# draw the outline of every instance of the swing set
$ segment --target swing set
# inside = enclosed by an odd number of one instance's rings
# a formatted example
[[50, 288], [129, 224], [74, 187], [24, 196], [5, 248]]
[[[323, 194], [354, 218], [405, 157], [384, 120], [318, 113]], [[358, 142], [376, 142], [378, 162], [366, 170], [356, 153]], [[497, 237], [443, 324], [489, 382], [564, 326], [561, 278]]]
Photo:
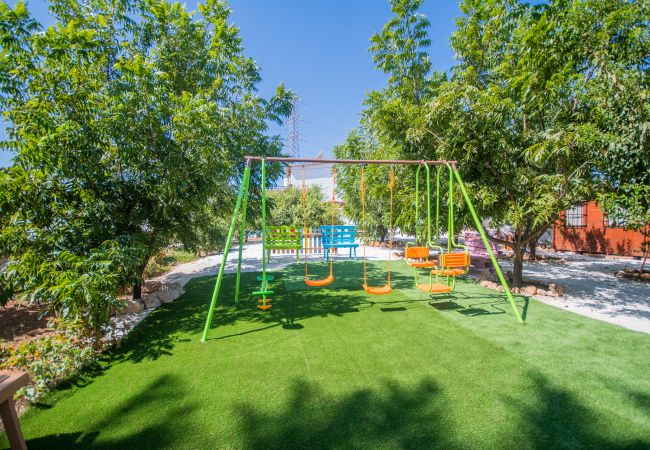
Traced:
[[[235, 302], [238, 303], [240, 294], [241, 266], [246, 223], [247, 203], [252, 163], [261, 163], [262, 243], [262, 274], [257, 277], [261, 287], [250, 295], [258, 301], [257, 307], [263, 311], [271, 308], [271, 297], [275, 293], [269, 288], [274, 276], [267, 273], [267, 259], [266, 188], [266, 163], [326, 163], [352, 165], [361, 165], [362, 230], [363, 236], [363, 288], [368, 294], [383, 295], [392, 293], [390, 266], [393, 240], [393, 193], [395, 182], [394, 165], [416, 165], [415, 184], [415, 242], [406, 246], [405, 257], [415, 273], [415, 287], [429, 294], [449, 293], [455, 289], [456, 276], [467, 273], [470, 265], [470, 256], [467, 248], [454, 241], [454, 184], [458, 185], [470, 213], [487, 251], [500, 283], [518, 321], [523, 324], [522, 316], [517, 308], [508, 285], [489, 243], [484, 229], [456, 167], [455, 161], [395, 160], [356, 160], [350, 159], [334, 160], [299, 158], [245, 156], [246, 163], [233, 214], [202, 337], [204, 343], [212, 323], [227, 261], [238, 219], [240, 223], [238, 258], [235, 289]], [[389, 233], [387, 271], [387, 279], [385, 285], [369, 286], [366, 263], [365, 224], [366, 207], [365, 170], [366, 165], [389, 165]], [[446, 168], [449, 174], [448, 189], [447, 237], [446, 250], [441, 246], [440, 227], [440, 191], [442, 171]], [[303, 250], [305, 271], [304, 282], [308, 287], [323, 287], [335, 282], [333, 258], [333, 247], [328, 253], [329, 273], [325, 278], [315, 279], [310, 276], [307, 254]], [[424, 167], [426, 174], [426, 232], [419, 232], [420, 171]], [[431, 232], [431, 167], [436, 169], [436, 187], [435, 238]], [[331, 205], [331, 227], [322, 227], [331, 233], [330, 242], [335, 243], [335, 199], [336, 169], [332, 174], [333, 183]], [[304, 166], [302, 172], [303, 236], [307, 236], [307, 193]], [[419, 273], [423, 270], [429, 270], [429, 283], [419, 283]], [[431, 251], [437, 251], [437, 259], [431, 259]], [[296, 248], [297, 257], [301, 249]]]

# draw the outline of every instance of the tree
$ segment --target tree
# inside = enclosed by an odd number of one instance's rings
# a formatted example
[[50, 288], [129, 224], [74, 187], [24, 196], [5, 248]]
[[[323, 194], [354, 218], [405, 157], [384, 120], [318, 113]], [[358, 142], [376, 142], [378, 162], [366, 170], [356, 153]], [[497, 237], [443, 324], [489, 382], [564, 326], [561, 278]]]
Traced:
[[[389, 236], [389, 202], [388, 173], [386, 168], [373, 165], [364, 166], [365, 192], [365, 234], [362, 238], [377, 240], [384, 242]], [[360, 231], [362, 222], [362, 204], [361, 167], [356, 165], [337, 165], [337, 188], [344, 202], [344, 214], [355, 223]], [[335, 157], [339, 159], [382, 159], [382, 154], [375, 141], [360, 129], [350, 132], [345, 143], [335, 147], [334, 152]]]
[[[303, 198], [302, 188], [294, 187], [289, 187], [279, 190], [272, 190], [268, 192], [269, 210], [269, 216], [266, 223], [278, 226], [286, 226], [303, 227], [305, 219], [305, 211], [306, 217], [307, 227], [317, 227], [325, 225], [331, 225], [332, 221], [332, 206], [331, 199], [326, 199], [320, 185], [311, 185], [306, 187], [306, 211], [305, 208], [305, 201]], [[334, 204], [334, 224], [341, 224], [342, 218], [339, 204]]]
[[[390, 76], [387, 88], [369, 95], [363, 117], [367, 132], [377, 143], [377, 148], [388, 148], [404, 159], [455, 159], [480, 215], [490, 219], [494, 229], [508, 224], [515, 230], [510, 237], [491, 232], [490, 239], [513, 247], [515, 253], [513, 276], [516, 287], [522, 283], [523, 255], [526, 249], [559, 215], [560, 211], [594, 195], [594, 180], [607, 171], [595, 164], [595, 153], [614, 155], [603, 149], [603, 144], [612, 142], [611, 137], [599, 141], [596, 134], [598, 111], [590, 97], [591, 85], [606, 74], [599, 61], [611, 61], [630, 69], [646, 68], [638, 57], [647, 53], [647, 6], [622, 0], [556, 1], [538, 5], [522, 4], [515, 0], [482, 1], [468, 0], [461, 3], [462, 16], [451, 39], [458, 61], [449, 78], [435, 72], [431, 74], [422, 48], [428, 45], [425, 20], [417, 11], [422, 2], [416, 0], [390, 1], [395, 16], [373, 40], [373, 58], [378, 67]], [[621, 137], [628, 136], [625, 125], [619, 122], [602, 120], [602, 125], [609, 123], [608, 133]], [[618, 94], [625, 98], [634, 94], [618, 84]], [[640, 127], [647, 121], [638, 113], [632, 121]], [[637, 133], [631, 135], [640, 148], [646, 145]], [[636, 165], [641, 173], [647, 166]], [[646, 76], [633, 78], [640, 83]], [[606, 105], [607, 95], [600, 95]], [[460, 207], [457, 212], [461, 217], [464, 212]]]
[[[229, 214], [244, 167], [242, 154], [279, 155], [281, 146], [278, 138], [265, 136], [268, 120], [279, 122], [289, 113], [291, 94], [280, 86], [275, 97], [266, 100], [255, 94], [260, 72], [254, 61], [244, 55], [238, 30], [228, 22], [230, 11], [223, 1], [211, 0], [199, 5], [199, 18], [180, 4], [159, 0], [147, 1], [53, 0], [51, 8], [56, 24], [42, 32], [20, 1], [13, 10], [1, 1], [0, 103], [9, 124], [5, 146], [15, 152], [14, 166], [0, 176], [0, 252], [11, 258], [4, 277], [12, 291], [49, 304], [61, 312], [83, 316], [95, 334], [114, 305], [111, 295], [128, 283], [135, 283], [134, 296], [139, 297], [139, 279], [150, 257], [176, 239], [194, 246], [219, 217]], [[86, 274], [97, 278], [97, 283], [83, 292], [69, 290]], [[252, 193], [259, 192], [259, 173], [252, 176]], [[278, 176], [277, 168], [270, 171], [270, 179]]]
[[[593, 27], [579, 30], [573, 44], [583, 51], [585, 71], [588, 75], [582, 82], [577, 101], [590, 106], [583, 120], [591, 125], [590, 133], [593, 143], [590, 156], [594, 163], [595, 182], [598, 200], [610, 219], [630, 229], [641, 231], [645, 237], [643, 244], [644, 259], [642, 269], [650, 251], [650, 77], [648, 62], [650, 51], [650, 3], [639, 1], [630, 2], [621, 0], [594, 2], [590, 7], [593, 11]], [[583, 24], [582, 18], [591, 14], [584, 4], [565, 13], [579, 24]]]

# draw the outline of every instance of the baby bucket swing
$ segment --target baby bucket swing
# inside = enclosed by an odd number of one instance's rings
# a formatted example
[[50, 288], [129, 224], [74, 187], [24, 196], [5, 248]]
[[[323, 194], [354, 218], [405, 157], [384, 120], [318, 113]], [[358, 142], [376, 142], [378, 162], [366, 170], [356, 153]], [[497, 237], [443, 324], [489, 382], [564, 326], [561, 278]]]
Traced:
[[[309, 279], [309, 272], [306, 247], [303, 252], [304, 256], [305, 276], [304, 281], [307, 286], [314, 287], [321, 287], [331, 284], [335, 279], [333, 271], [333, 251], [329, 251], [329, 274], [327, 277], [320, 279]], [[302, 167], [302, 189], [303, 211], [303, 239], [306, 239], [308, 231], [307, 226], [307, 194], [305, 173], [304, 164]], [[333, 169], [332, 174], [332, 187], [331, 210], [331, 223], [332, 243], [334, 239], [335, 198], [336, 176], [336, 169]]]
[[389, 215], [389, 242], [388, 246], [389, 252], [387, 264], [387, 282], [385, 285], [376, 287], [368, 286], [367, 281], [366, 254], [366, 250], [365, 215], [365, 181], [364, 164], [361, 164], [361, 184], [362, 206], [362, 222], [363, 244], [363, 288], [368, 294], [381, 295], [392, 293], [390, 267], [393, 239], [392, 215], [393, 211], [393, 198], [394, 176], [394, 170], [392, 165], [390, 166], [389, 179], [390, 202]]

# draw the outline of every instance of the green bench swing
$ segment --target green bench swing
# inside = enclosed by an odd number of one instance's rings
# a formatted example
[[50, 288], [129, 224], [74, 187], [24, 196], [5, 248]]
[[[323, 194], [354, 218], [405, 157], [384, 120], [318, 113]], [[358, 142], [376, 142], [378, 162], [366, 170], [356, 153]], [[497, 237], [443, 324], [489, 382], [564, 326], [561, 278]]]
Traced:
[[303, 248], [300, 228], [288, 226], [267, 226], [266, 231], [266, 241], [267, 261], [270, 261], [271, 254], [272, 250], [295, 250], [297, 260], [299, 260], [299, 251]]

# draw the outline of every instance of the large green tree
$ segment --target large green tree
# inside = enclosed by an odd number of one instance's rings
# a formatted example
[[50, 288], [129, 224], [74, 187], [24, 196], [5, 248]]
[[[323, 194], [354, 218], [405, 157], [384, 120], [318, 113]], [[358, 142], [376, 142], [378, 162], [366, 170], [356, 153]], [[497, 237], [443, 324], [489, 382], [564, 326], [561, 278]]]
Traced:
[[[125, 285], [138, 282], [150, 256], [174, 240], [198, 247], [215, 220], [231, 211], [235, 189], [243, 171], [243, 154], [279, 155], [279, 139], [265, 136], [269, 119], [280, 122], [290, 109], [290, 94], [281, 86], [269, 101], [255, 93], [260, 77], [258, 65], [244, 54], [238, 30], [228, 22], [230, 11], [224, 1], [210, 0], [198, 5], [199, 14], [186, 10], [184, 5], [163, 0], [53, 0], [50, 9], [56, 23], [42, 32], [21, 1], [12, 10], [4, 1], [0, 2], [0, 103], [8, 126], [5, 146], [15, 152], [14, 166], [0, 175], [0, 252], [11, 259], [4, 276], [12, 291], [46, 303], [61, 311], [82, 316], [90, 328], [97, 333], [114, 304], [112, 294]], [[253, 201], [259, 184], [259, 173], [253, 175]]]
[[[557, 218], [561, 210], [594, 196], [597, 179], [604, 192], [620, 192], [616, 198], [647, 198], [647, 137], [643, 130], [647, 128], [646, 91], [634, 92], [632, 86], [647, 87], [647, 39], [648, 7], [641, 1], [611, 0], [558, 0], [538, 5], [522, 4], [515, 0], [464, 0], [451, 42], [458, 60], [449, 78], [431, 71], [423, 48], [427, 46], [426, 21], [418, 12], [421, 0], [391, 0], [394, 17], [372, 41], [371, 51], [376, 65], [390, 77], [386, 89], [369, 94], [364, 113], [364, 127], [381, 148], [392, 148], [401, 157], [413, 159], [455, 159], [481, 217], [489, 218], [491, 228], [496, 231], [508, 224], [511, 234], [490, 233], [490, 239], [513, 247], [515, 258], [513, 275], [515, 285], [522, 284], [523, 252]], [[633, 211], [629, 205], [618, 210]], [[616, 78], [625, 74], [626, 83]]]

